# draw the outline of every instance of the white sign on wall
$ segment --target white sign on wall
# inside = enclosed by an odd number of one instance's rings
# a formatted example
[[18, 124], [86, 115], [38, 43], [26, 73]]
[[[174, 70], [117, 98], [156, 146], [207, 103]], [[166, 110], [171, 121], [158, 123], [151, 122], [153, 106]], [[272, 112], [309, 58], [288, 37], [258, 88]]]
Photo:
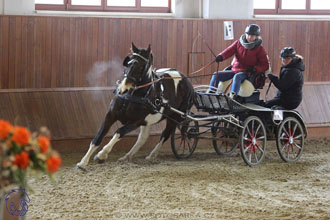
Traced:
[[233, 26], [233, 22], [231, 21], [224, 21], [224, 40], [233, 40], [234, 38]]

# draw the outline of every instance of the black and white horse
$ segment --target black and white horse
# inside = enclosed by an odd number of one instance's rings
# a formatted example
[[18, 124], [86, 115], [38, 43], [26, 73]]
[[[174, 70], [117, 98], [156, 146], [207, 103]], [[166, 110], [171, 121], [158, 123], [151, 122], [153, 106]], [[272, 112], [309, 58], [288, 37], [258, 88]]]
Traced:
[[146, 141], [149, 135], [151, 125], [157, 123], [166, 118], [167, 121], [165, 130], [163, 131], [159, 142], [152, 151], [145, 159], [150, 160], [155, 159], [159, 150], [163, 144], [170, 136], [174, 130], [178, 121], [182, 121], [182, 117], [176, 113], [166, 108], [166, 104], [183, 112], [188, 112], [193, 105], [194, 91], [190, 81], [181, 73], [174, 69], [163, 69], [159, 71], [153, 71], [153, 58], [150, 46], [146, 49], [139, 49], [132, 43], [131, 50], [132, 54], [126, 57], [123, 64], [125, 67], [123, 79], [116, 89], [116, 95], [110, 104], [109, 109], [101, 126], [97, 134], [92, 141], [88, 151], [76, 167], [84, 170], [88, 164], [91, 156], [99, 146], [103, 138], [113, 124], [118, 120], [124, 125], [116, 131], [109, 143], [102, 148], [93, 159], [99, 162], [104, 162], [107, 158], [115, 143], [126, 134], [140, 127], [140, 131], [137, 141], [129, 152], [118, 160], [125, 161], [130, 161], [136, 153]]

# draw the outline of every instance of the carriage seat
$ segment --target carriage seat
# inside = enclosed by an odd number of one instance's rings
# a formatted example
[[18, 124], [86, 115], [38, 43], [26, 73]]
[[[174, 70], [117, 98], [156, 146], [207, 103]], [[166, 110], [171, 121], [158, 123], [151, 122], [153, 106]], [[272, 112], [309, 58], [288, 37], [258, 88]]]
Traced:
[[[246, 78], [241, 84], [240, 89], [238, 93], [238, 101], [242, 103], [251, 103], [256, 104], [260, 103], [260, 93], [259, 89], [263, 89], [262, 88], [255, 88], [253, 84], [248, 80]], [[224, 82], [219, 81], [217, 92], [218, 93], [223, 92], [221, 93], [229, 94], [229, 93], [231, 89], [232, 79], [231, 79]], [[224, 70], [231, 70], [232, 65], [228, 65]], [[264, 73], [262, 74], [267, 74], [271, 72], [271, 68], [269, 65], [269, 69]]]

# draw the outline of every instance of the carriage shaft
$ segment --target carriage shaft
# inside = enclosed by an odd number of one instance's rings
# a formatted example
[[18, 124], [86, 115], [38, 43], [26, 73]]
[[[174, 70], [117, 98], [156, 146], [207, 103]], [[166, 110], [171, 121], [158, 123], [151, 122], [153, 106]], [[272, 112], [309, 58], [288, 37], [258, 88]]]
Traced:
[[227, 121], [227, 122], [232, 124], [241, 128], [243, 128], [243, 127], [240, 123], [238, 119], [233, 116], [235, 115], [230, 114], [220, 115], [216, 115], [206, 116], [208, 115], [203, 116], [199, 115], [201, 117], [194, 117], [178, 110], [172, 107], [170, 107], [170, 110], [175, 112], [191, 120], [196, 121], [223, 121], [221, 120]]

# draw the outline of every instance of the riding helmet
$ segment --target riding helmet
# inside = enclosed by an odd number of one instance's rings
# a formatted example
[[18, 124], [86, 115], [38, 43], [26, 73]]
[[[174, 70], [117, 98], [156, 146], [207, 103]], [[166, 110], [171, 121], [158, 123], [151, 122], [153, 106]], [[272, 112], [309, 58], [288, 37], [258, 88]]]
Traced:
[[291, 47], [284, 47], [281, 51], [280, 53], [280, 57], [283, 58], [292, 58], [296, 56], [296, 51]]
[[259, 36], [260, 34], [260, 27], [256, 24], [251, 24], [247, 26], [245, 30], [245, 32], [246, 34]]

